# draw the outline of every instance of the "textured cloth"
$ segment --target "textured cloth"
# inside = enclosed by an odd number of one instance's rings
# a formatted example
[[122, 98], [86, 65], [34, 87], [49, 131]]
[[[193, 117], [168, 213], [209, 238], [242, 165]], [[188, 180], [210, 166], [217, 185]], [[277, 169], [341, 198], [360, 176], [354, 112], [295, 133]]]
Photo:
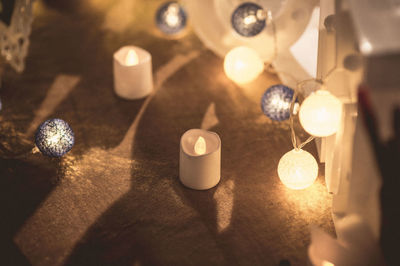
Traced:
[[[75, 144], [71, 151], [59, 159], [49, 158], [38, 153], [18, 157], [2, 156], [0, 163], [1, 248], [4, 265], [22, 265], [26, 263], [37, 265], [278, 265], [283, 260], [289, 260], [292, 265], [307, 265], [307, 247], [310, 241], [309, 226], [315, 224], [333, 233], [330, 211], [331, 199], [324, 185], [322, 164], [316, 184], [302, 191], [289, 190], [282, 185], [277, 175], [277, 164], [282, 155], [292, 149], [288, 122], [272, 122], [260, 110], [260, 97], [267, 87], [280, 82], [276, 76], [265, 73], [250, 86], [238, 87], [223, 74], [223, 60], [204, 47], [191, 31], [183, 39], [171, 40], [154, 34], [154, 13], [161, 1], [133, 1], [135, 6], [128, 10], [134, 19], [125, 22], [126, 13], [116, 16], [114, 12], [126, 12], [126, 8], [118, 8], [124, 1], [49, 1], [37, 4], [26, 71], [19, 76], [7, 67], [3, 74], [1, 125], [1, 141], [10, 153], [22, 153], [33, 148], [34, 134], [26, 134], [42, 114], [47, 114], [41, 122], [51, 117], [57, 117], [68, 122], [75, 132]], [[184, 131], [202, 126], [219, 134], [222, 141], [221, 181], [216, 187], [206, 191], [195, 191], [184, 187], [179, 181], [179, 140]], [[156, 91], [146, 99], [129, 101], [118, 98], [113, 91], [112, 54], [122, 46], [130, 44], [142, 47], [152, 54]], [[312, 142], [304, 148], [317, 156]], [[54, 90], [68, 90], [61, 99]]]

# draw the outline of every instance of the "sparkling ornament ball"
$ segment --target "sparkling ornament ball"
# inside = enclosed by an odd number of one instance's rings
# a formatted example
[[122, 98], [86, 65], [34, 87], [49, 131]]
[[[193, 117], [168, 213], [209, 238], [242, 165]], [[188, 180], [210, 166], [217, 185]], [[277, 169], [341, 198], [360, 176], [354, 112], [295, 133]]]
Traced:
[[286, 187], [297, 190], [304, 189], [312, 185], [316, 179], [318, 175], [318, 165], [314, 157], [308, 152], [301, 149], [297, 150], [294, 149], [283, 155], [278, 164], [278, 175], [281, 181]]
[[71, 150], [74, 144], [74, 134], [71, 128], [68, 123], [60, 119], [56, 118], [54, 119], [50, 119], [42, 123], [38, 128], [36, 132], [35, 139], [36, 145], [41, 152], [46, 155], [52, 157], [60, 157], [67, 153], [67, 152]]
[[284, 85], [278, 84], [279, 85], [274, 85], [268, 88], [263, 95], [261, 99], [261, 108], [264, 114], [271, 119], [277, 121], [281, 121], [289, 119], [290, 115], [290, 107], [292, 99], [294, 94], [294, 90]]
[[187, 17], [186, 13], [180, 4], [176, 2], [172, 1], [173, 2], [167, 2], [161, 5], [157, 11], [155, 19], [156, 20], [156, 24], [159, 30], [165, 34], [169, 35], [173, 35], [178, 33], [186, 27], [187, 21]]
[[252, 37], [257, 35], [265, 28], [266, 24], [266, 18], [265, 13], [262, 7], [254, 3], [250, 2], [246, 2], [238, 6], [234, 11], [231, 17], [231, 23], [234, 30], [240, 35], [246, 37]]
[[342, 104], [340, 100], [336, 97], [326, 90], [319, 90], [307, 97], [303, 102], [300, 108], [299, 115], [300, 122], [304, 129], [310, 134], [314, 136], [320, 137], [324, 137], [329, 136], [336, 133], [339, 128], [341, 120], [342, 112]]

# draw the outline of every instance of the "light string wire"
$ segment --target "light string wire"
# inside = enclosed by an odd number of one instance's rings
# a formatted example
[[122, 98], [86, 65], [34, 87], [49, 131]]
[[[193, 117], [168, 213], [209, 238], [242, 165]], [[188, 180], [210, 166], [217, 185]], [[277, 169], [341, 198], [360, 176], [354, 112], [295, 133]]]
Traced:
[[324, 78], [312, 78], [305, 80], [299, 81], [291, 74], [277, 69], [272, 66], [273, 62], [277, 59], [278, 55], [278, 41], [277, 34], [276, 25], [272, 17], [272, 14], [270, 10], [264, 10], [267, 14], [267, 22], [271, 27], [273, 39], [273, 43], [274, 49], [271, 59], [267, 62], [265, 64], [266, 71], [277, 75], [282, 74], [290, 78], [296, 82], [296, 88], [293, 89], [294, 91], [289, 110], [289, 122], [291, 135], [291, 139], [293, 147], [296, 150], [302, 149], [308, 143], [316, 138], [313, 136], [309, 136], [305, 141], [298, 144], [300, 139], [296, 136], [296, 133], [294, 127], [294, 120], [293, 116], [294, 108], [299, 91], [303, 93], [303, 87], [306, 83], [310, 82], [314, 82], [319, 83], [321, 87], [325, 85], [326, 81], [329, 77], [337, 69], [336, 65], [326, 74]]

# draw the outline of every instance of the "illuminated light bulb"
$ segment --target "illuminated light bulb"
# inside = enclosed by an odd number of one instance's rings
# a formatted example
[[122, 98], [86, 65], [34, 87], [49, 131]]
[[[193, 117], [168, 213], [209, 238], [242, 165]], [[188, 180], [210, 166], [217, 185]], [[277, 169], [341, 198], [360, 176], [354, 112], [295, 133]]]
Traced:
[[65, 120], [57, 119], [50, 119], [42, 123], [38, 128], [35, 135], [35, 143], [39, 150], [45, 155], [52, 157], [60, 157], [67, 153], [67, 152], [71, 150], [74, 144], [74, 134], [71, 128]]
[[288, 188], [297, 190], [304, 189], [312, 185], [316, 179], [318, 175], [318, 165], [314, 157], [308, 152], [301, 149], [293, 149], [282, 156], [278, 164], [278, 175], [282, 183]]
[[232, 14], [231, 19], [231, 23], [234, 30], [240, 35], [246, 37], [252, 37], [257, 35], [265, 28], [266, 24], [266, 19], [265, 12], [262, 7], [254, 3], [247, 2], [240, 5], [236, 8]]
[[130, 49], [125, 58], [125, 63], [127, 66], [131, 66], [136, 65], [139, 63], [139, 59], [137, 53], [132, 49]]
[[322, 266], [334, 266], [334, 264], [330, 262], [323, 260], [322, 262]]
[[206, 153], [206, 144], [205, 139], [201, 136], [199, 136], [195, 144], [194, 149], [195, 153], [199, 155], [202, 155]]
[[240, 46], [233, 49], [228, 52], [225, 57], [224, 62], [224, 70], [229, 79], [230, 79], [237, 83], [242, 84], [250, 82], [257, 78], [262, 72], [264, 68], [264, 65], [261, 59], [255, 50], [244, 46]]
[[186, 27], [187, 21], [187, 17], [186, 13], [182, 7], [177, 2], [171, 1], [173, 2], [168, 2], [161, 5], [157, 11], [155, 19], [156, 21], [156, 25], [161, 32], [168, 35], [173, 35], [178, 33], [182, 31]]
[[253, 15], [250, 15], [244, 18], [244, 23], [247, 25], [254, 23], [258, 20], [257, 19], [256, 15], [252, 14]]
[[[268, 88], [264, 93], [261, 99], [261, 108], [264, 114], [271, 119], [277, 121], [283, 121], [289, 119], [290, 115], [290, 107], [292, 99], [294, 94], [294, 90], [284, 85], [278, 84], [279, 85], [274, 85]], [[295, 107], [293, 113], [295, 113]]]
[[329, 136], [336, 133], [339, 128], [341, 120], [342, 112], [342, 104], [340, 100], [328, 91], [324, 90], [319, 90], [312, 94], [305, 99], [300, 108], [299, 115], [300, 122], [304, 129], [310, 134], [314, 136], [320, 137], [324, 137]]

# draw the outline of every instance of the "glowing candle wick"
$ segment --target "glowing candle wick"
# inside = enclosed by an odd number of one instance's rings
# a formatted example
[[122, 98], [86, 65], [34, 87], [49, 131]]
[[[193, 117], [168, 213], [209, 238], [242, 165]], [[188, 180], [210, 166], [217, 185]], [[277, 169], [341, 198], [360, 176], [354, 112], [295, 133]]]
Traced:
[[137, 54], [134, 50], [130, 49], [125, 59], [125, 63], [127, 66], [131, 66], [136, 65], [139, 63], [139, 59]]
[[206, 144], [205, 139], [201, 136], [199, 136], [195, 144], [194, 149], [195, 153], [199, 155], [202, 155], [206, 153]]

